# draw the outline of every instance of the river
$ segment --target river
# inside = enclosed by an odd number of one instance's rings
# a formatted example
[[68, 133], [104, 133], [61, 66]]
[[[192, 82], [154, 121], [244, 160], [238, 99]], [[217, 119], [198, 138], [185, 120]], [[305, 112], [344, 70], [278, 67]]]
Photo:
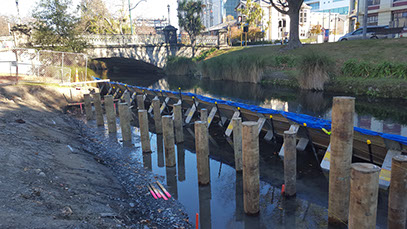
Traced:
[[[310, 115], [316, 117], [327, 119], [331, 119], [332, 101], [334, 96], [353, 96], [355, 95], [325, 93], [327, 92], [304, 91], [280, 86], [245, 83], [239, 83], [231, 81], [213, 81], [205, 79], [201, 80], [193, 77], [175, 76], [166, 77], [159, 80], [152, 81], [144, 76], [139, 77], [126, 73], [109, 73], [108, 76], [111, 80], [123, 82], [128, 84], [166, 90], [172, 90], [177, 91], [180, 86], [184, 92], [191, 92], [210, 97], [246, 103], [263, 107]], [[356, 113], [354, 120], [354, 126], [379, 132], [404, 136], [407, 137], [407, 100], [403, 99], [390, 99], [372, 98], [365, 96], [356, 96], [356, 102], [355, 107]]]
[[[184, 128], [185, 143], [176, 145], [177, 168], [168, 168], [164, 167], [163, 142], [162, 135], [151, 134], [152, 154], [141, 154], [139, 145], [126, 150], [124, 146], [124, 150], [154, 173], [165, 178], [169, 190], [177, 200], [185, 206], [191, 223], [196, 224], [195, 215], [199, 212], [199, 228], [328, 228], [327, 219], [328, 197], [328, 176], [322, 172], [317, 161], [311, 152], [299, 152], [297, 156], [297, 188], [298, 192], [296, 198], [286, 199], [281, 194], [281, 186], [284, 182], [283, 162], [277, 152], [282, 145], [260, 141], [260, 214], [256, 216], [245, 216], [243, 208], [242, 175], [235, 172], [233, 162], [233, 149], [225, 142], [219, 142], [215, 145], [211, 141], [210, 148], [210, 167], [211, 185], [203, 187], [198, 185], [193, 132]], [[168, 90], [191, 92], [210, 97], [241, 102], [256, 105], [263, 107], [310, 115], [321, 118], [330, 119], [332, 106], [332, 98], [340, 95], [321, 92], [302, 91], [276, 86], [267, 86], [235, 82], [202, 80], [191, 77], [168, 76], [157, 80], [157, 76], [139, 75], [119, 73], [110, 73], [106, 76], [114, 81], [118, 81], [132, 85]], [[377, 131], [407, 136], [407, 103], [403, 100], [376, 99], [356, 96], [355, 126]], [[386, 228], [387, 214], [387, 192], [380, 192], [377, 219], [377, 228]], [[134, 126], [133, 142], [139, 144], [138, 136], [139, 130]], [[216, 133], [210, 129], [210, 134], [215, 138]], [[345, 224], [340, 227], [328, 227], [331, 228], [347, 228]], [[119, 131], [117, 138], [122, 138]]]

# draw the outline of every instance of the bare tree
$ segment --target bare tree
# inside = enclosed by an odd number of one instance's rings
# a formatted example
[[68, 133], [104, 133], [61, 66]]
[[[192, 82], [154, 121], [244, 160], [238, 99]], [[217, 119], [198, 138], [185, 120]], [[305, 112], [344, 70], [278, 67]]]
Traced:
[[299, 38], [299, 13], [302, 6], [304, 0], [270, 0], [271, 3], [274, 8], [279, 12], [283, 14], [287, 14], [290, 18], [290, 29], [288, 47], [290, 49], [294, 49], [302, 46], [302, 44]]

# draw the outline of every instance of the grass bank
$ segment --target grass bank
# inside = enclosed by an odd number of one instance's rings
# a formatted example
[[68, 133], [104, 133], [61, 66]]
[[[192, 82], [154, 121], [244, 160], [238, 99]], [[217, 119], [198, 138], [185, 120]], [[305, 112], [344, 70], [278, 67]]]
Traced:
[[[202, 61], [196, 63], [197, 73], [214, 80], [232, 80], [240, 82], [274, 84], [311, 89], [306, 84], [313, 81], [313, 89], [321, 90], [325, 85], [325, 90], [380, 97], [401, 98], [407, 98], [407, 90], [405, 86], [407, 81], [407, 38], [400, 39], [361, 40], [310, 45], [305, 45], [301, 48], [293, 50], [283, 50], [281, 46], [265, 46], [244, 48], [240, 47], [234, 47], [228, 50], [219, 50], [210, 54]], [[321, 87], [316, 84], [323, 82]], [[313, 71], [320, 68], [318, 72]]]

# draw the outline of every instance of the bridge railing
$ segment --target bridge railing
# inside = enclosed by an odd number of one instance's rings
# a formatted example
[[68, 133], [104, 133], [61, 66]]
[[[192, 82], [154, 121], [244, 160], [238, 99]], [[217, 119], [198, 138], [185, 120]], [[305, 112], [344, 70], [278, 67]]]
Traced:
[[162, 34], [155, 34], [151, 35], [86, 35], [82, 37], [90, 44], [95, 46], [106, 45], [110, 46], [125, 45], [153, 45], [164, 44], [165, 42], [165, 36]]
[[[218, 46], [218, 36], [214, 35], [199, 35], [201, 36], [197, 36], [196, 40], [196, 44], [199, 46]], [[190, 45], [191, 43], [191, 42], [188, 36], [184, 36], [186, 37], [183, 37], [182, 42], [184, 45]]]
[[[165, 35], [161, 34], [155, 34], [151, 35], [86, 35], [81, 37], [91, 45], [96, 46], [115, 46], [138, 45], [158, 45], [165, 44]], [[218, 36], [208, 35], [198, 36], [196, 42], [198, 46], [218, 46]], [[182, 42], [184, 45], [188, 45], [192, 44], [188, 36], [182, 38]]]

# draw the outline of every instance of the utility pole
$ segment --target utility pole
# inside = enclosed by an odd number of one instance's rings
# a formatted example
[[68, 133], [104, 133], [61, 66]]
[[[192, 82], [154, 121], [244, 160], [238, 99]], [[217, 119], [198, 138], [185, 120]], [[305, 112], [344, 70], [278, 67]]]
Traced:
[[368, 1], [370, 0], [365, 0], [364, 14], [363, 21], [363, 39], [366, 39], [367, 37], [367, 26], [368, 10]]

